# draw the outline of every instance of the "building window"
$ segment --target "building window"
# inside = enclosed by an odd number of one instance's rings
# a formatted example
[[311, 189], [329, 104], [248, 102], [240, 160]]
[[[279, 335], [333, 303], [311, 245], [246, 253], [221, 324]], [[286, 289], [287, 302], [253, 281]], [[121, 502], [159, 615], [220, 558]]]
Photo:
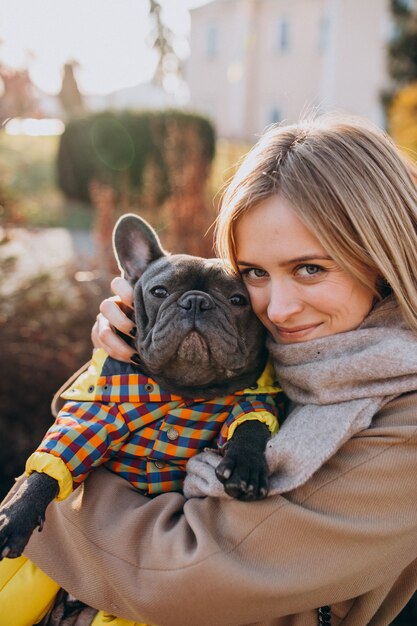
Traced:
[[275, 37], [275, 50], [278, 52], [283, 53], [287, 52], [290, 48], [291, 42], [290, 21], [286, 18], [280, 18], [276, 24]]
[[413, 8], [415, 4], [415, 0], [399, 0], [399, 4], [403, 6], [404, 9], [408, 9], [409, 10], [413, 9]]
[[391, 21], [390, 20], [387, 24], [387, 29], [386, 27], [387, 35], [387, 39], [390, 43], [391, 42], [395, 41], [400, 38], [401, 34], [401, 29], [398, 24], [395, 23]]
[[209, 58], [215, 58], [218, 53], [218, 29], [216, 25], [210, 24], [207, 29], [206, 34], [206, 56]]
[[276, 124], [282, 121], [282, 118], [281, 113], [278, 107], [274, 106], [270, 108], [268, 116], [267, 125]]
[[318, 44], [318, 48], [319, 52], [323, 52], [327, 50], [329, 44], [330, 28], [331, 22], [330, 24], [330, 19], [326, 16], [322, 16], [319, 21]]

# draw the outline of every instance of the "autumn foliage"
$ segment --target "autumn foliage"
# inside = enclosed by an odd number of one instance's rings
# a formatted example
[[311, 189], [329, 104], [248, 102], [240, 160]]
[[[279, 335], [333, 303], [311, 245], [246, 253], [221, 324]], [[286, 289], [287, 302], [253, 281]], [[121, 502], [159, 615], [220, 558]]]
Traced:
[[389, 131], [394, 140], [400, 148], [406, 152], [415, 160], [417, 153], [417, 80], [399, 90], [392, 102], [389, 111]]

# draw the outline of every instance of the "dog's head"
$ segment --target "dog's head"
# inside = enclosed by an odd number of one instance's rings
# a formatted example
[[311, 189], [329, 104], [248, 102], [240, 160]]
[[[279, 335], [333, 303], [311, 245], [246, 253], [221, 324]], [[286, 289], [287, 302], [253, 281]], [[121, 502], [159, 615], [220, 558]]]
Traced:
[[135, 317], [138, 331], [135, 346], [141, 358], [143, 372], [153, 377], [162, 387], [182, 395], [212, 397], [254, 385], [264, 366], [266, 358], [264, 328], [251, 309], [247, 293], [241, 280], [227, 271], [220, 260], [173, 254], [164, 251], [155, 232], [147, 222], [131, 213], [120, 218], [114, 230], [113, 238], [116, 257], [125, 277], [134, 287], [134, 301]]

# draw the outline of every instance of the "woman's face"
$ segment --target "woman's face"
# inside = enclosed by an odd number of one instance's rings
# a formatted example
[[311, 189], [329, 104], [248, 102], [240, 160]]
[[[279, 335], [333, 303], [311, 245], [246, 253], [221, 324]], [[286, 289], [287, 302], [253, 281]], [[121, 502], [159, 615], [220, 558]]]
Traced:
[[235, 233], [237, 264], [248, 290], [254, 311], [277, 342], [285, 344], [296, 343], [348, 331], [359, 326], [371, 309], [374, 296], [372, 290], [360, 284], [354, 277], [342, 270], [326, 251], [312, 232], [302, 223], [286, 200], [277, 195], [262, 202], [242, 215], [237, 221]]

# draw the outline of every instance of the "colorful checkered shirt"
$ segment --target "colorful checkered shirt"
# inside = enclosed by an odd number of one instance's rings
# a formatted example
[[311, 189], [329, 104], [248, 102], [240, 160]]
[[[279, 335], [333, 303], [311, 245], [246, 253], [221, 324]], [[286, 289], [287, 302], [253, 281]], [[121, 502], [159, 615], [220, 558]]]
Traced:
[[[163, 390], [153, 379], [139, 373], [135, 367], [121, 364], [101, 352], [88, 372], [82, 375], [62, 396], [66, 399], [74, 396], [77, 400], [67, 402], [59, 413], [55, 422], [47, 432], [36, 452], [45, 452], [60, 458], [71, 474], [74, 486], [78, 486], [92, 469], [104, 463], [107, 468], [123, 477], [139, 490], [148, 495], [181, 490], [188, 459], [214, 442], [221, 447], [227, 440], [230, 427], [252, 413], [251, 419], [258, 419], [254, 412], [274, 432], [282, 394], [280, 388], [271, 386], [240, 391], [230, 395], [209, 400], [185, 398]], [[115, 370], [124, 373], [111, 373]]]

